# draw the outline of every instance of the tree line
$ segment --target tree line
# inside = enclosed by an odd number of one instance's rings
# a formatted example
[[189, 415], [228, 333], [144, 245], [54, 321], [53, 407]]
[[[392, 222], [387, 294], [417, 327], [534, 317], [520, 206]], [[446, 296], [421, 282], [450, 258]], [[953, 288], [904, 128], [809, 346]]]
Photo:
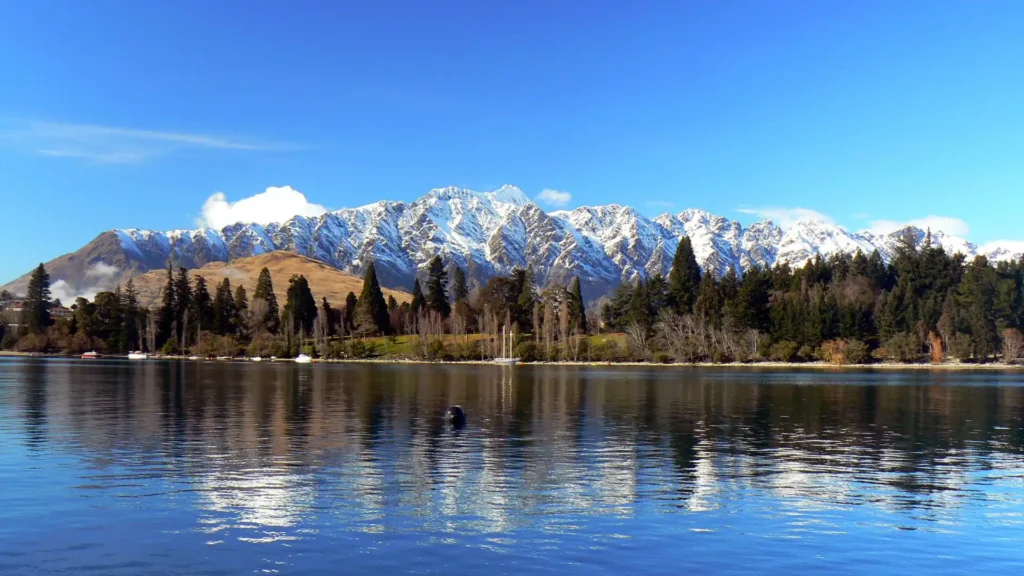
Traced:
[[1017, 361], [1024, 346], [1024, 266], [1020, 260], [992, 264], [982, 255], [968, 262], [962, 254], [949, 254], [926, 237], [920, 248], [910, 232], [903, 236], [889, 263], [878, 253], [814, 257], [797, 269], [784, 264], [768, 268], [752, 267], [741, 274], [731, 268], [721, 279], [700, 270], [689, 238], [681, 238], [668, 277], [653, 276], [624, 283], [598, 306], [585, 307], [578, 276], [567, 286], [537, 287], [530, 269], [514, 269], [508, 276], [495, 276], [471, 293], [464, 270], [435, 257], [414, 281], [409, 302], [384, 297], [373, 263], [366, 268], [361, 294], [350, 293], [338, 308], [323, 298], [317, 302], [304, 275], [290, 277], [284, 307], [279, 307], [268, 268], [262, 269], [251, 299], [243, 286], [233, 287], [226, 278], [211, 291], [204, 278], [169, 267], [158, 307], [142, 309], [131, 281], [90, 301], [79, 297], [70, 317], [55, 324], [49, 316], [49, 280], [42, 265], [32, 274], [20, 329], [3, 334], [3, 347], [32, 350], [124, 352], [137, 349], [167, 354], [293, 356], [303, 351], [325, 357], [360, 357], [395, 354], [430, 358], [479, 359], [507, 355], [505, 335], [511, 332], [513, 352], [524, 360], [572, 360], [688, 362], [813, 361], [860, 363], [884, 360], [904, 362], [958, 360], [964, 362]]

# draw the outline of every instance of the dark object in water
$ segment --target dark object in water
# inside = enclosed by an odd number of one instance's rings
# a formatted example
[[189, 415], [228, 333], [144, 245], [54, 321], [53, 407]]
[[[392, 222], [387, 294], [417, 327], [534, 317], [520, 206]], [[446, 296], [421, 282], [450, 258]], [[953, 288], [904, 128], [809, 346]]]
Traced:
[[460, 405], [455, 405], [448, 408], [445, 414], [445, 417], [449, 422], [458, 427], [464, 426], [466, 422], [466, 414], [464, 409]]

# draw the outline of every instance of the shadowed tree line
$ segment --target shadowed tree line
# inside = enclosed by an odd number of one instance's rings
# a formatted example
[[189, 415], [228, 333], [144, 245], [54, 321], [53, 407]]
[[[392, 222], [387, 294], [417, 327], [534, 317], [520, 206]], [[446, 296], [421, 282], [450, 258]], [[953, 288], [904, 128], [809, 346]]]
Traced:
[[244, 286], [233, 287], [227, 278], [211, 292], [204, 278], [169, 266], [159, 307], [141, 309], [132, 283], [74, 302], [72, 315], [55, 323], [50, 316], [49, 278], [41, 264], [33, 274], [18, 329], [4, 328], [3, 346], [23, 350], [123, 352], [136, 349], [167, 354], [293, 356], [302, 351], [324, 357], [406, 356], [439, 359], [484, 359], [513, 353], [525, 361], [579, 360], [684, 362], [823, 361], [839, 364], [886, 360], [904, 362], [957, 360], [963, 362], [1017, 361], [1024, 346], [1024, 267], [1019, 259], [994, 265], [981, 255], [968, 263], [961, 254], [948, 254], [927, 235], [921, 248], [909, 231], [888, 263], [877, 253], [813, 257], [801, 269], [782, 264], [769, 269], [753, 266], [741, 276], [731, 268], [721, 279], [700, 270], [689, 237], [681, 239], [668, 278], [654, 276], [623, 283], [612, 296], [585, 305], [577, 276], [569, 286], [537, 287], [530, 269], [515, 269], [470, 292], [463, 269], [436, 256], [414, 282], [409, 303], [384, 297], [373, 263], [366, 268], [361, 294], [349, 293], [339, 308], [314, 297], [304, 275], [290, 277], [284, 307], [279, 307], [268, 268], [262, 270], [250, 300]]

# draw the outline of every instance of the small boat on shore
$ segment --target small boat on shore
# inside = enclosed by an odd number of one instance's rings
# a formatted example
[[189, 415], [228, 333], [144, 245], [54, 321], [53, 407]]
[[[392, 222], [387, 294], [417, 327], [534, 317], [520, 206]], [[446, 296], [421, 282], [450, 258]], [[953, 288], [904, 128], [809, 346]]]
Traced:
[[294, 362], [299, 363], [312, 363], [313, 360], [311, 356], [304, 354], [300, 354], [294, 358]]
[[249, 358], [250, 361], [255, 362], [260, 362], [262, 361], [262, 357], [258, 356], [253, 357]]
[[502, 329], [502, 354], [508, 353], [508, 356], [498, 357], [494, 359], [494, 364], [513, 365], [520, 363], [520, 358], [513, 356], [513, 336], [512, 329], [508, 328], [506, 341], [506, 330], [504, 326]]
[[100, 357], [100, 356], [97, 352], [93, 351], [84, 352], [81, 356], [82, 359], [96, 359]]
[[148, 354], [138, 351], [134, 352], [130, 352], [128, 355], [128, 360], [144, 360], [148, 358]]
[[198, 356], [193, 355], [188, 357], [189, 360], [200, 360], [200, 357]]

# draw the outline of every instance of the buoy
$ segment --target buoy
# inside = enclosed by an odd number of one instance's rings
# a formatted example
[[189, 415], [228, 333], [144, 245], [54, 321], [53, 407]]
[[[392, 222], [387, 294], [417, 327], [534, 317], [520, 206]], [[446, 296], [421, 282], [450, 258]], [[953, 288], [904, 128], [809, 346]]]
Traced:
[[466, 414], [464, 409], [460, 405], [455, 405], [448, 408], [445, 414], [445, 418], [453, 425], [457, 427], [464, 426], [466, 421]]

